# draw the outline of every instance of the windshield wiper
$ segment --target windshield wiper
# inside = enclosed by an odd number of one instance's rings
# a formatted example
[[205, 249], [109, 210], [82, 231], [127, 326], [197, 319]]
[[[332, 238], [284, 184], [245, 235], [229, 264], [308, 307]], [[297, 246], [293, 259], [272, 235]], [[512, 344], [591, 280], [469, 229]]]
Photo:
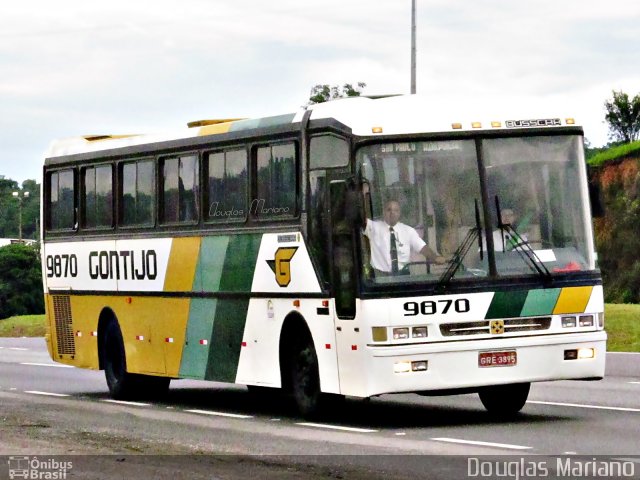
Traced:
[[516, 251], [522, 259], [526, 265], [530, 267], [533, 272], [548, 280], [551, 279], [551, 273], [544, 264], [524, 237], [518, 233], [514, 227], [509, 223], [503, 223], [500, 206], [499, 197], [496, 195], [495, 199], [497, 218], [503, 244], [503, 250], [506, 250], [504, 245], [505, 239], [505, 233], [509, 235], [509, 242], [517, 241], [512, 244], [512, 251]]
[[481, 229], [479, 209], [477, 200], [474, 200], [475, 206], [476, 226], [470, 229], [465, 237], [454, 253], [445, 270], [439, 279], [438, 284], [441, 288], [446, 287], [462, 264], [465, 257], [476, 239], [479, 241], [479, 246], [480, 258], [483, 259], [483, 248], [481, 236]]

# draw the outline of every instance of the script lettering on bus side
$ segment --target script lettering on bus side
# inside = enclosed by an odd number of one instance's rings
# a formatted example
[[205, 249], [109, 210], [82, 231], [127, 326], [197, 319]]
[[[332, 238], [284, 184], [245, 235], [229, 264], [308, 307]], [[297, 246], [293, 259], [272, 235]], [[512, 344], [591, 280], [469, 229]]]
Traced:
[[468, 299], [464, 298], [457, 298], [459, 299], [430, 300], [426, 300], [419, 303], [417, 302], [405, 302], [404, 304], [405, 316], [415, 316], [419, 314], [428, 315], [454, 313], [466, 313], [470, 311], [470, 303]]
[[118, 251], [112, 250], [110, 251], [91, 251], [89, 255], [89, 274], [92, 279], [115, 280], [154, 280], [157, 276], [158, 271], [157, 262], [157, 256], [155, 250], [142, 250], [139, 252], [132, 250], [128, 250]]

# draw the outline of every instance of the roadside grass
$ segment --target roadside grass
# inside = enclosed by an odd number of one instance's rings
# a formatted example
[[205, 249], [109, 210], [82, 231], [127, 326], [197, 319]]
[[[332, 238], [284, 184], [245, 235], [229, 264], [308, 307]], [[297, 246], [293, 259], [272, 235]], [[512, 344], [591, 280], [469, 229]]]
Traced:
[[636, 304], [605, 304], [605, 329], [608, 335], [607, 350], [614, 352], [640, 352], [640, 305]]
[[[607, 350], [614, 352], [640, 352], [640, 305], [634, 304], [605, 304], [605, 329], [608, 334]], [[45, 335], [45, 315], [26, 315], [0, 320], [0, 337], [40, 337]]]
[[0, 337], [43, 337], [45, 334], [45, 314], [39, 315], [30, 315], [16, 316], [1, 320], [0, 321]]

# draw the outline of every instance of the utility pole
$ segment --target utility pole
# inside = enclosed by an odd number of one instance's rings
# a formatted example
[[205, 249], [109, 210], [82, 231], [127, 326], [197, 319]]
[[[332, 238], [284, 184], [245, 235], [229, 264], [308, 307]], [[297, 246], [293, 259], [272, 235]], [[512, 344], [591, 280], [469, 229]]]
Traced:
[[[13, 192], [12, 193], [13, 197], [17, 198], [19, 202], [19, 240], [22, 241], [22, 204], [24, 199], [29, 197], [29, 191], [15, 191]], [[22, 195], [19, 194], [22, 193]]]
[[416, 0], [412, 0], [411, 11], [411, 90], [410, 94], [416, 94]]

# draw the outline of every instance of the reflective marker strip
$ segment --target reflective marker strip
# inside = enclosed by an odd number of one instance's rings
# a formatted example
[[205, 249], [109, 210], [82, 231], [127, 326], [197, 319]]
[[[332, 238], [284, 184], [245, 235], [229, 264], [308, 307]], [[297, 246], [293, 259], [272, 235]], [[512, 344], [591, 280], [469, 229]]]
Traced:
[[441, 437], [437, 438], [431, 438], [431, 440], [451, 443], [472, 445], [494, 447], [509, 449], [522, 450], [530, 449], [533, 447], [516, 445], [498, 443], [478, 441], [467, 440], [451, 438]]
[[47, 392], [37, 391], [25, 391], [25, 393], [29, 393], [31, 394], [47, 396], [62, 397], [68, 397], [71, 395], [65, 394], [60, 394]]
[[201, 339], [199, 343], [202, 345], [208, 345], [208, 340], [206, 339]]
[[143, 335], [139, 335], [135, 337], [137, 339], [135, 340], [140, 340], [140, 341], [144, 340], [144, 336]]
[[193, 413], [225, 417], [245, 419], [253, 418], [253, 416], [247, 415], [236, 414], [221, 412], [210, 411], [200, 410], [195, 409], [193, 410], [185, 410], [186, 412]]
[[527, 403], [536, 404], [558, 406], [563, 406], [580, 408], [593, 409], [610, 410], [615, 411], [636, 412], [640, 412], [640, 409], [636, 408], [614, 407], [591, 405], [576, 404], [555, 402], [533, 401], [527, 401]]
[[166, 337], [168, 338], [165, 338], [165, 342], [168, 343], [173, 343], [174, 341], [174, 339], [170, 337]]
[[312, 427], [317, 428], [321, 428], [346, 431], [362, 433], [374, 433], [379, 431], [377, 430], [367, 429], [351, 427], [331, 425], [326, 424], [308, 423], [296, 423], [296, 425]]

